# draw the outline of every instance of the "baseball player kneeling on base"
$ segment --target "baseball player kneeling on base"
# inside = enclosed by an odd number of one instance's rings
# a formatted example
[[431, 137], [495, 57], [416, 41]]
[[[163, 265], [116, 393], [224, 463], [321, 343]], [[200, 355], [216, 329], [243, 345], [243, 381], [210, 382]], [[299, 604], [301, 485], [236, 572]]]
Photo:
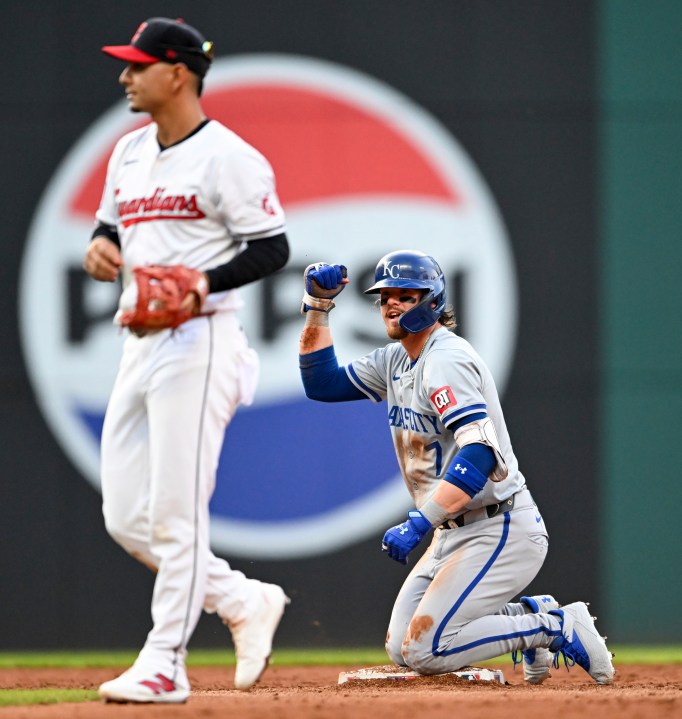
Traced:
[[302, 310], [306, 321], [300, 340], [300, 369], [307, 397], [324, 402], [363, 400], [388, 403], [388, 421], [401, 473], [415, 505], [404, 522], [387, 530], [381, 546], [390, 558], [406, 565], [410, 554], [433, 531], [431, 542], [406, 579], [395, 602], [387, 633], [386, 650], [392, 662], [427, 675], [451, 672], [509, 652], [522, 654], [526, 681], [537, 684], [547, 679], [552, 662], [581, 665], [598, 684], [610, 684], [614, 675], [611, 656], [583, 601], [561, 607], [551, 595], [522, 596], [519, 602], [510, 602], [533, 580], [544, 562], [549, 542], [543, 519], [525, 483], [512, 448], [492, 374], [471, 345], [455, 333], [454, 313], [446, 304], [446, 283], [436, 259], [415, 250], [390, 252], [377, 263], [374, 284], [364, 292], [379, 295], [381, 315], [389, 338], [395, 341], [339, 368], [329, 326], [329, 313], [347, 281], [345, 266], [316, 263], [305, 268]]
[[119, 78], [131, 111], [149, 113], [153, 122], [124, 136], [112, 152], [94, 233], [84, 260], [85, 270], [98, 281], [116, 281], [122, 274], [123, 290], [115, 320], [127, 333], [120, 367], [106, 412], [101, 449], [103, 510], [107, 531], [131, 555], [157, 572], [152, 601], [152, 628], [132, 668], [100, 687], [100, 696], [110, 702], [183, 703], [191, 693], [184, 663], [188, 644], [203, 609], [218, 614], [232, 632], [237, 658], [235, 685], [239, 690], [251, 688], [266, 668], [274, 635], [288, 601], [281, 587], [249, 579], [212, 554], [209, 544], [209, 506], [225, 431], [239, 404], [252, 402], [259, 365], [236, 316], [241, 304], [234, 289], [278, 271], [287, 261], [289, 253], [283, 212], [277, 197], [273, 172], [266, 158], [236, 135], [204, 114], [200, 102], [203, 79], [211, 64], [212, 46], [197, 30], [179, 20], [152, 18], [141, 24], [129, 45], [104, 47], [104, 52], [127, 63]]

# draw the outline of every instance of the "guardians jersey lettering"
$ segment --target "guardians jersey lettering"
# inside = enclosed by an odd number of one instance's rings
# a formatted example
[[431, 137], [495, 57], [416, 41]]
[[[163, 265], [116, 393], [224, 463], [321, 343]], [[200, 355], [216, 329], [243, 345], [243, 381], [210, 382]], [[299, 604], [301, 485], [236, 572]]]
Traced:
[[[274, 173], [269, 163], [260, 153], [218, 122], [210, 121], [179, 143], [160, 150], [154, 123], [129, 133], [119, 141], [110, 158], [102, 201], [97, 214], [97, 221], [117, 229], [125, 266], [131, 267], [149, 264], [183, 264], [203, 271], [229, 262], [241, 249], [242, 242], [275, 236], [285, 232], [285, 217], [276, 193]], [[191, 231], [186, 223], [163, 220], [189, 220]]]
[[393, 405], [390, 409], [388, 416], [389, 420], [389, 426], [411, 430], [417, 432], [441, 434], [441, 431], [438, 426], [438, 421], [437, 417], [420, 413], [415, 410], [408, 407], [402, 407], [398, 405]]
[[[165, 189], [157, 187], [150, 197], [137, 198], [117, 203], [119, 222], [125, 227], [142, 222], [165, 220], [193, 220], [202, 219], [207, 216], [198, 206], [196, 193], [188, 197], [181, 195], [164, 195]], [[119, 195], [119, 190], [115, 189], [115, 195]]]
[[[242, 251], [244, 241], [258, 241], [285, 233], [285, 216], [276, 194], [274, 172], [264, 156], [219, 122], [209, 121], [182, 141], [160, 150], [154, 123], [129, 133], [118, 142], [110, 158], [102, 201], [96, 217], [98, 223], [115, 229], [126, 268], [155, 264], [179, 264], [205, 271], [227, 264]], [[237, 309], [241, 304], [237, 290], [210, 293], [204, 306], [207, 312]], [[130, 272], [123, 272], [124, 288], [131, 280]]]

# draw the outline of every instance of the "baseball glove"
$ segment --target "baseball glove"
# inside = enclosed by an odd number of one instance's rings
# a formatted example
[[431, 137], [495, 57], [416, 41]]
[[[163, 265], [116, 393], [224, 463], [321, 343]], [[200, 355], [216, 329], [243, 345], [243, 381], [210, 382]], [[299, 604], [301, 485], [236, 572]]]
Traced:
[[182, 307], [183, 301], [189, 293], [195, 293], [199, 300], [199, 307], [202, 306], [208, 292], [208, 281], [202, 272], [182, 265], [162, 266], [151, 265], [133, 268], [134, 282], [128, 295], [124, 291], [115, 319], [116, 323], [140, 335], [150, 331], [177, 327], [196, 315], [189, 309]]

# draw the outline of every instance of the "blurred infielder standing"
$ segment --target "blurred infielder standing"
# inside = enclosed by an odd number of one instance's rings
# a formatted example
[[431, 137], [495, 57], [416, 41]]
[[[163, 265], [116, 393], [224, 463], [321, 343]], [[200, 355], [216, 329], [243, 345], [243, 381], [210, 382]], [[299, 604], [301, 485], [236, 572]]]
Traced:
[[435, 259], [415, 250], [388, 253], [376, 266], [375, 282], [365, 293], [379, 295], [382, 319], [392, 343], [342, 367], [338, 367], [327, 316], [347, 280], [345, 266], [317, 263], [306, 268], [303, 306], [305, 323], [300, 342], [300, 367], [306, 394], [313, 399], [329, 402], [369, 399], [373, 402], [387, 401], [387, 418], [402, 475], [415, 506], [403, 523], [387, 530], [381, 547], [393, 559], [406, 565], [409, 555], [433, 528], [432, 541], [405, 581], [395, 602], [386, 639], [386, 649], [391, 661], [424, 674], [446, 673], [510, 652], [522, 652], [526, 681], [540, 684], [548, 675], [553, 651], [555, 667], [562, 655], [567, 665], [578, 663], [600, 684], [611, 683], [614, 673], [611, 656], [584, 603], [578, 602], [561, 607], [551, 595], [526, 596], [517, 603], [509, 602], [533, 580], [543, 563], [548, 549], [547, 531], [513, 453], [495, 385], [487, 366], [468, 342], [454, 333], [454, 314], [446, 305], [445, 277]]
[[131, 111], [150, 113], [153, 122], [123, 137], [112, 152], [95, 230], [83, 264], [94, 279], [114, 282], [122, 271], [124, 291], [132, 285], [131, 268], [147, 265], [182, 265], [199, 271], [200, 283], [182, 302], [195, 316], [176, 329], [129, 333], [104, 421], [101, 462], [103, 509], [107, 530], [131, 555], [157, 572], [152, 602], [153, 626], [132, 668], [99, 688], [104, 700], [142, 702], [184, 702], [191, 693], [185, 667], [186, 648], [202, 611], [216, 612], [232, 631], [237, 657], [235, 687], [246, 690], [256, 682], [267, 665], [273, 637], [288, 600], [280, 587], [249, 579], [212, 554], [209, 545], [209, 504], [225, 430], [240, 403], [251, 402], [257, 379], [257, 356], [249, 347], [236, 312], [242, 304], [233, 289], [275, 272], [285, 264], [289, 254], [284, 215], [277, 196], [272, 168], [263, 156], [232, 132], [204, 115], [199, 99], [212, 56], [212, 46], [197, 30], [179, 20], [152, 18], [141, 24], [129, 45], [104, 47], [104, 52], [128, 63], [119, 77]]

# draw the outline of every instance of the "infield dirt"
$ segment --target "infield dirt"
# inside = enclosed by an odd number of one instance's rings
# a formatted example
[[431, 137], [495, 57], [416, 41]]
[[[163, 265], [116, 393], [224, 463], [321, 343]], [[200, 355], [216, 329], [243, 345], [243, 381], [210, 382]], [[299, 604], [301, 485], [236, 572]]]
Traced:
[[[597, 686], [581, 668], [553, 670], [551, 678], [541, 686], [524, 685], [521, 668], [500, 665], [508, 685], [491, 682], [474, 683], [451, 677], [436, 677], [405, 681], [378, 682], [373, 680], [337, 685], [339, 672], [357, 669], [362, 666], [312, 667], [270, 667], [257, 686], [244, 693], [232, 689], [234, 669], [190, 667], [189, 676], [194, 692], [185, 705], [117, 705], [92, 702], [72, 704], [21, 706], [0, 708], [0, 718], [54, 719], [65, 717], [76, 719], [145, 718], [158, 716], [167, 719], [198, 717], [204, 719], [298, 719], [412, 719], [416, 716], [427, 716], [431, 719], [507, 719], [511, 716], [536, 719], [559, 716], [563, 719], [679, 719], [682, 715], [682, 665], [631, 665], [620, 667], [615, 660], [617, 675], [613, 686]], [[116, 670], [92, 669], [0, 669], [0, 689], [49, 687], [95, 689], [100, 683], [116, 676]]]

